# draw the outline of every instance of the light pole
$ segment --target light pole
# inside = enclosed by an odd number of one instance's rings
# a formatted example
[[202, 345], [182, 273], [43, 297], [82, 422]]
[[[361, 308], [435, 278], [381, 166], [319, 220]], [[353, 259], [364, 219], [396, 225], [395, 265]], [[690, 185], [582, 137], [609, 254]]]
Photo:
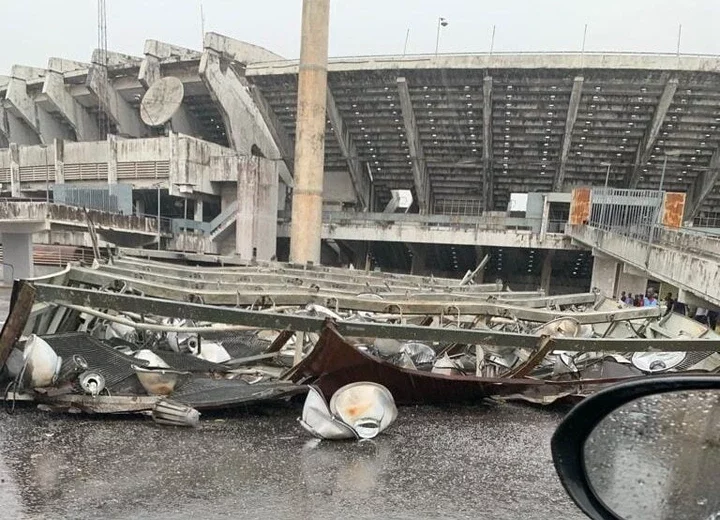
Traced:
[[437, 57], [439, 49], [440, 33], [442, 27], [446, 27], [448, 25], [448, 21], [443, 17], [439, 17], [438, 19], [437, 28], [436, 43], [435, 56]]
[[157, 250], [161, 250], [161, 205], [160, 207], [161, 201], [161, 191], [160, 184], [157, 184]]
[[603, 165], [607, 164], [607, 172], [606, 174], [604, 186], [606, 190], [608, 187], [609, 179], [611, 168], [611, 163], [607, 162], [609, 163], [600, 163]]

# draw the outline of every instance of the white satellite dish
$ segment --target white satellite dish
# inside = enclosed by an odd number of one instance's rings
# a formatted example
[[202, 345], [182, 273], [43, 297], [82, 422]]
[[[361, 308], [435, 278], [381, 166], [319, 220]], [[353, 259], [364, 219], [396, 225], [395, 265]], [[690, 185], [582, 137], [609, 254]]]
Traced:
[[162, 126], [169, 121], [181, 105], [184, 95], [184, 87], [182, 81], [175, 77], [169, 76], [156, 81], [152, 84], [143, 97], [140, 106], [140, 111], [141, 117], [144, 123], [149, 126]]

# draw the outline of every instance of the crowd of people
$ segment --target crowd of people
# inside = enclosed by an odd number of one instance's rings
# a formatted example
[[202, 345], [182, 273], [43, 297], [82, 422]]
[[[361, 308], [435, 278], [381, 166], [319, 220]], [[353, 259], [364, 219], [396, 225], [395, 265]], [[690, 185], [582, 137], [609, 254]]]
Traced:
[[[633, 294], [622, 291], [619, 301], [629, 306], [638, 307], [656, 307], [660, 305], [654, 289], [650, 288], [645, 294]], [[713, 310], [701, 307], [696, 307], [694, 315], [694, 319], [699, 322], [707, 325], [714, 330], [718, 322], [719, 313]], [[687, 306], [673, 297], [672, 293], [668, 293], [663, 301], [665, 308], [665, 314], [675, 312], [687, 316], [688, 312]]]
[[[637, 307], [657, 307], [659, 303], [654, 291], [651, 289], [645, 294], [631, 294], [624, 291], [621, 294], [620, 301], [630, 306]], [[672, 295], [668, 293], [668, 297], [672, 300]], [[672, 308], [671, 304], [670, 308]]]

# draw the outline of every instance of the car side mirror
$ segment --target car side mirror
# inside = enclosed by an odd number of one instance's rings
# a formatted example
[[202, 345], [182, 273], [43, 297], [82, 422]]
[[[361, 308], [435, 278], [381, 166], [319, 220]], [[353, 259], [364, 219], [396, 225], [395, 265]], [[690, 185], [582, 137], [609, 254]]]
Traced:
[[575, 503], [593, 520], [667, 519], [690, 518], [704, 520], [720, 520], [720, 376], [662, 376], [638, 380], [609, 387], [586, 399], [576, 406], [560, 424], [552, 437], [551, 445], [554, 464], [562, 484]]

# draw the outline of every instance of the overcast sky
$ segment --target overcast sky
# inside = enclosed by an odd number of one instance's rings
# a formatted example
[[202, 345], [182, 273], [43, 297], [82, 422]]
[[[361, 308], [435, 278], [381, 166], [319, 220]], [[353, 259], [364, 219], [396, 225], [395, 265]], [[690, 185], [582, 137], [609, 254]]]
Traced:
[[[484, 52], [489, 50], [492, 26], [496, 26], [495, 51], [546, 51], [581, 50], [584, 25], [588, 24], [586, 49], [596, 51], [676, 52], [678, 25], [682, 24], [681, 52], [720, 55], [720, 0], [332, 0], [330, 54], [336, 56], [403, 53], [406, 31], [410, 29], [408, 53], [434, 53], [438, 17], [445, 17], [449, 24], [441, 33], [440, 52]], [[109, 49], [141, 56], [145, 39], [155, 39], [199, 49], [201, 42], [200, 4], [204, 11], [205, 29], [264, 46], [286, 57], [298, 57], [302, 0], [107, 0]], [[97, 44], [96, 0], [0, 0], [0, 74], [7, 74], [14, 63], [40, 67], [46, 67], [48, 57], [55, 56], [87, 62]]]

